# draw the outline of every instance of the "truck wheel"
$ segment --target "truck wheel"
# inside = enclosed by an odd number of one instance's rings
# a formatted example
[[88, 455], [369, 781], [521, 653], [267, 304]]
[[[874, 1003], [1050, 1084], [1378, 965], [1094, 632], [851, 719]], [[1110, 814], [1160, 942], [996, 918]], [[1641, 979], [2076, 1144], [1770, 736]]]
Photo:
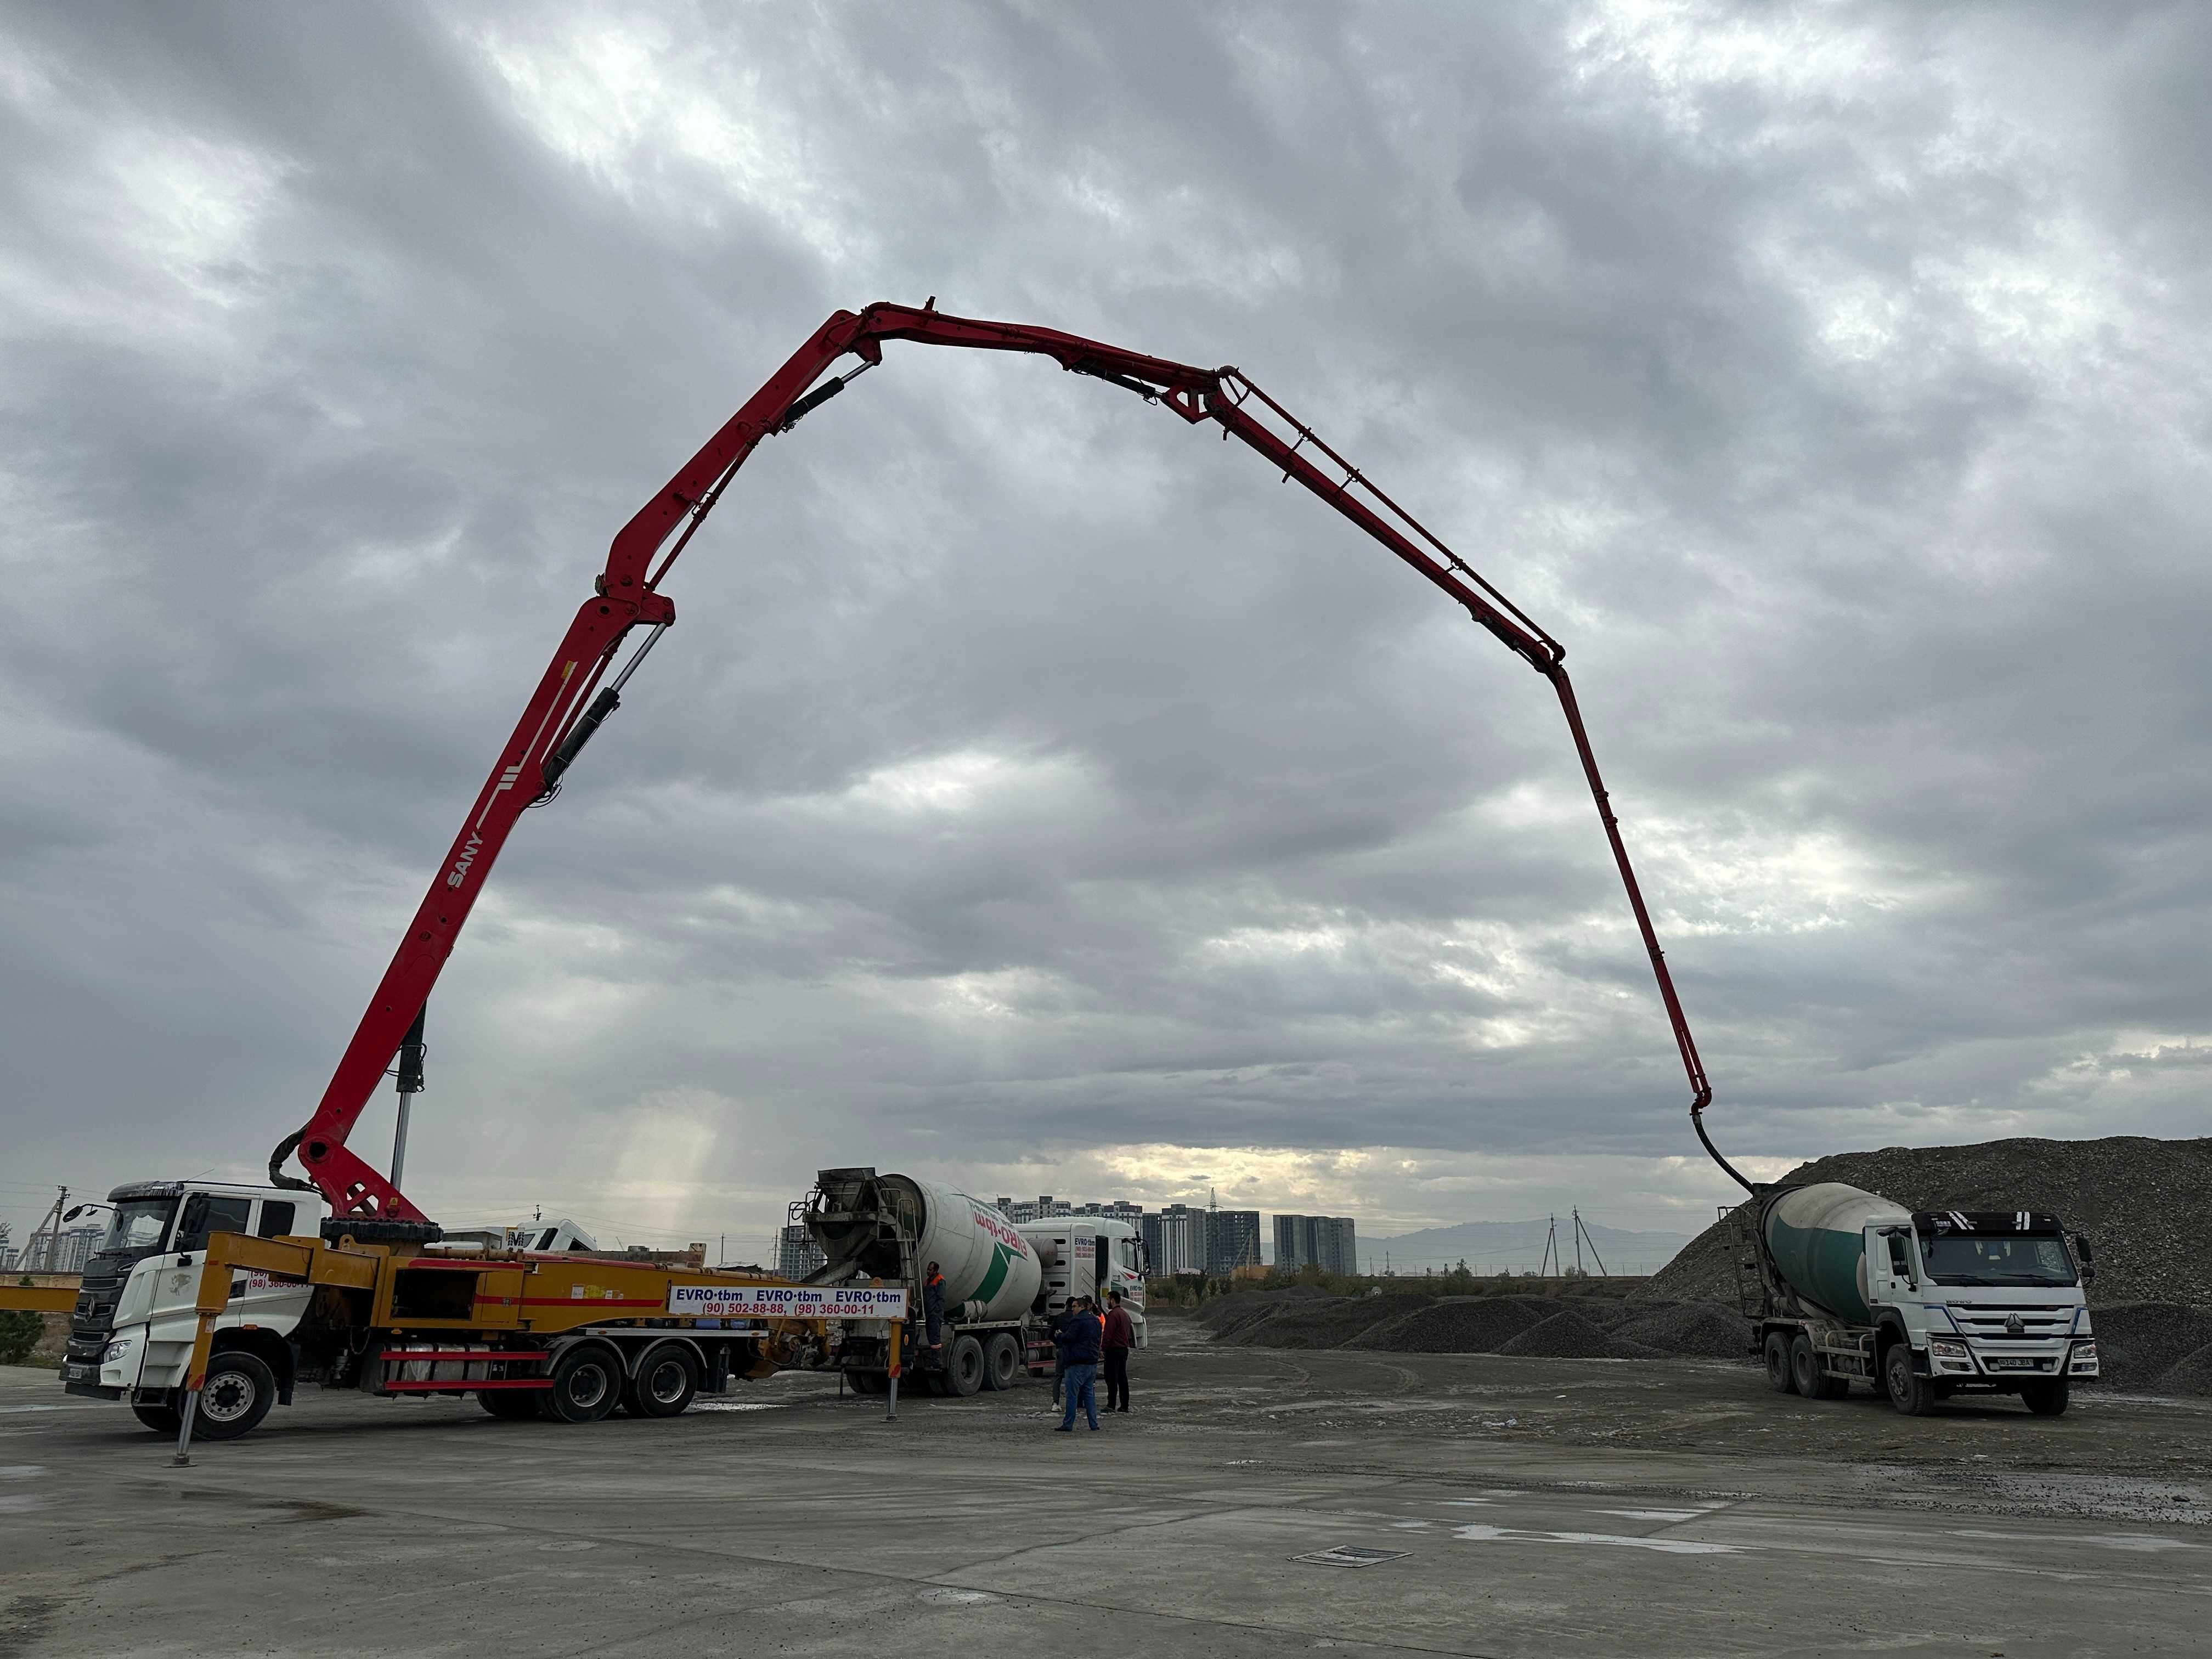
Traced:
[[621, 1399], [622, 1375], [618, 1362], [610, 1352], [593, 1342], [573, 1346], [554, 1364], [551, 1389], [538, 1395], [539, 1413], [550, 1420], [580, 1424], [597, 1421], [609, 1415]]
[[1768, 1333], [1764, 1344], [1764, 1356], [1766, 1376], [1771, 1388], [1778, 1393], [1789, 1394], [1796, 1392], [1791, 1360], [1790, 1338], [1779, 1330]]
[[869, 1396], [881, 1396], [888, 1394], [890, 1378], [884, 1370], [846, 1370], [845, 1377], [848, 1383], [856, 1394]]
[[623, 1401], [631, 1415], [642, 1418], [667, 1418], [681, 1414], [695, 1398], [700, 1382], [699, 1367], [690, 1351], [679, 1343], [667, 1342], [656, 1346], [641, 1357], [623, 1390]]
[[1020, 1343], [1013, 1333], [1000, 1332], [993, 1335], [985, 1346], [982, 1387], [996, 1392], [1012, 1389], [1021, 1369]]
[[179, 1431], [181, 1418], [179, 1407], [170, 1401], [174, 1398], [173, 1390], [161, 1404], [133, 1403], [131, 1408], [134, 1415], [145, 1427], [160, 1434], [173, 1437]]
[[216, 1355], [210, 1361], [195, 1418], [194, 1437], [224, 1441], [242, 1437], [259, 1424], [275, 1402], [276, 1382], [268, 1365], [250, 1352], [231, 1352]]
[[495, 1419], [507, 1421], [535, 1420], [539, 1415], [539, 1390], [529, 1389], [478, 1390], [476, 1396], [481, 1407]]
[[2064, 1414], [2070, 1401], [2070, 1382], [2064, 1377], [2025, 1382], [2021, 1388], [2021, 1399], [2031, 1413], [2039, 1416], [2055, 1417]]
[[940, 1385], [944, 1393], [951, 1397], [970, 1398], [984, 1386], [985, 1362], [982, 1344], [974, 1335], [963, 1334], [956, 1339], [951, 1348]]
[[1808, 1334], [1802, 1332], [1793, 1337], [1789, 1348], [1791, 1378], [1796, 1394], [1809, 1400], [1832, 1400], [1848, 1395], [1848, 1382], [1842, 1379], [1830, 1377], [1824, 1373], [1820, 1358]]
[[1891, 1347], [1884, 1359], [1884, 1381], [1887, 1395], [1893, 1407], [1901, 1413], [1912, 1416], [1932, 1415], [1936, 1408], [1936, 1390], [1930, 1379], [1917, 1374], [1912, 1365], [1912, 1351], [1908, 1344], [1900, 1340]]

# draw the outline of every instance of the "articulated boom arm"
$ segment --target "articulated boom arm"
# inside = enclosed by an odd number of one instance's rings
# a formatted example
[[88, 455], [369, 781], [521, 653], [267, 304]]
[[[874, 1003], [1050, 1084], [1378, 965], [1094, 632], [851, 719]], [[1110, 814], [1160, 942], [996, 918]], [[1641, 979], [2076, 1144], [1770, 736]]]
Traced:
[[[1212, 420], [1360, 527], [1465, 608], [1474, 620], [1549, 680], [1557, 692], [1654, 971], [1692, 1091], [1692, 1115], [1700, 1139], [1722, 1168], [1743, 1182], [1707, 1139], [1701, 1115], [1711, 1093], [1613, 816], [1563, 662], [1564, 648], [1309, 429], [1234, 368], [1206, 369], [1138, 354], [1048, 329], [939, 313], [933, 301], [920, 309], [885, 303], [834, 314], [620, 531], [604, 568], [537, 687], [399, 945], [310, 1121], [271, 1155], [271, 1178], [298, 1187], [279, 1167], [294, 1149], [338, 1217], [419, 1222], [424, 1218], [392, 1184], [347, 1147], [347, 1138], [427, 999], [503, 844], [523, 809], [552, 793], [573, 758], [617, 704], [620, 687], [675, 616], [659, 585], [744, 461], [764, 438], [786, 430], [880, 360], [888, 340], [1038, 355], [1161, 404], [1191, 424]], [[599, 689], [624, 638], [640, 624], [651, 630], [615, 680]], [[841, 377], [821, 380], [825, 370], [848, 354], [861, 362]]]

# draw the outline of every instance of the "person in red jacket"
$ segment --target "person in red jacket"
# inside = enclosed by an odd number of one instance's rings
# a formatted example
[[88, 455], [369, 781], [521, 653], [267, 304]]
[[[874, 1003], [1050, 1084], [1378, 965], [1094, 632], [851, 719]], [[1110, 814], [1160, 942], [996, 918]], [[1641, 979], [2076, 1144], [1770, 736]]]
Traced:
[[1133, 1323], [1123, 1306], [1120, 1291], [1109, 1292], [1109, 1309], [1104, 1318], [1103, 1338], [1107, 1395], [1106, 1411], [1127, 1413], [1129, 1410], [1128, 1361], [1134, 1341]]

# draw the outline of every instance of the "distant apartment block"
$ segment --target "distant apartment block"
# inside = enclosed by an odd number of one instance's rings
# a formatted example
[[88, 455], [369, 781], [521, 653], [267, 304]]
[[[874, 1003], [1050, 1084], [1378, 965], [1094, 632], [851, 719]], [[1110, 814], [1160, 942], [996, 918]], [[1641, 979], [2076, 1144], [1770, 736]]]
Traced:
[[787, 1224], [781, 1230], [778, 1238], [776, 1272], [781, 1278], [793, 1280], [801, 1279], [825, 1264], [825, 1256], [809, 1229], [804, 1224]]
[[1352, 1274], [1358, 1272], [1355, 1222], [1352, 1218], [1279, 1214], [1273, 1217], [1274, 1265], [1279, 1271], [1293, 1272], [1310, 1265], [1332, 1273]]
[[1243, 1267], [1256, 1267], [1261, 1264], [1261, 1213], [1255, 1210], [1213, 1210], [1206, 1212], [1206, 1272], [1224, 1276]]

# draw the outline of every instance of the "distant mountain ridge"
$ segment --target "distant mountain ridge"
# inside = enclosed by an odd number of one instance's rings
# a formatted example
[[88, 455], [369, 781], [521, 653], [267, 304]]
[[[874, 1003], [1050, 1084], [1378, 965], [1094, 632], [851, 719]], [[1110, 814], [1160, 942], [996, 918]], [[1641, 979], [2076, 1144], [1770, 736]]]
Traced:
[[[1540, 1217], [1531, 1220], [1463, 1223], [1385, 1237], [1361, 1237], [1358, 1244], [1364, 1269], [1380, 1272], [1387, 1260], [1393, 1271], [1419, 1273], [1425, 1268], [1443, 1271], [1463, 1259], [1474, 1272], [1534, 1272], [1541, 1265], [1551, 1219]], [[1612, 1274], [1655, 1273], [1691, 1243], [1691, 1235], [1615, 1229], [1585, 1220], [1583, 1266], [1594, 1273], [1602, 1267]], [[1577, 1261], [1571, 1218], [1558, 1217], [1558, 1256], [1569, 1267]]]

